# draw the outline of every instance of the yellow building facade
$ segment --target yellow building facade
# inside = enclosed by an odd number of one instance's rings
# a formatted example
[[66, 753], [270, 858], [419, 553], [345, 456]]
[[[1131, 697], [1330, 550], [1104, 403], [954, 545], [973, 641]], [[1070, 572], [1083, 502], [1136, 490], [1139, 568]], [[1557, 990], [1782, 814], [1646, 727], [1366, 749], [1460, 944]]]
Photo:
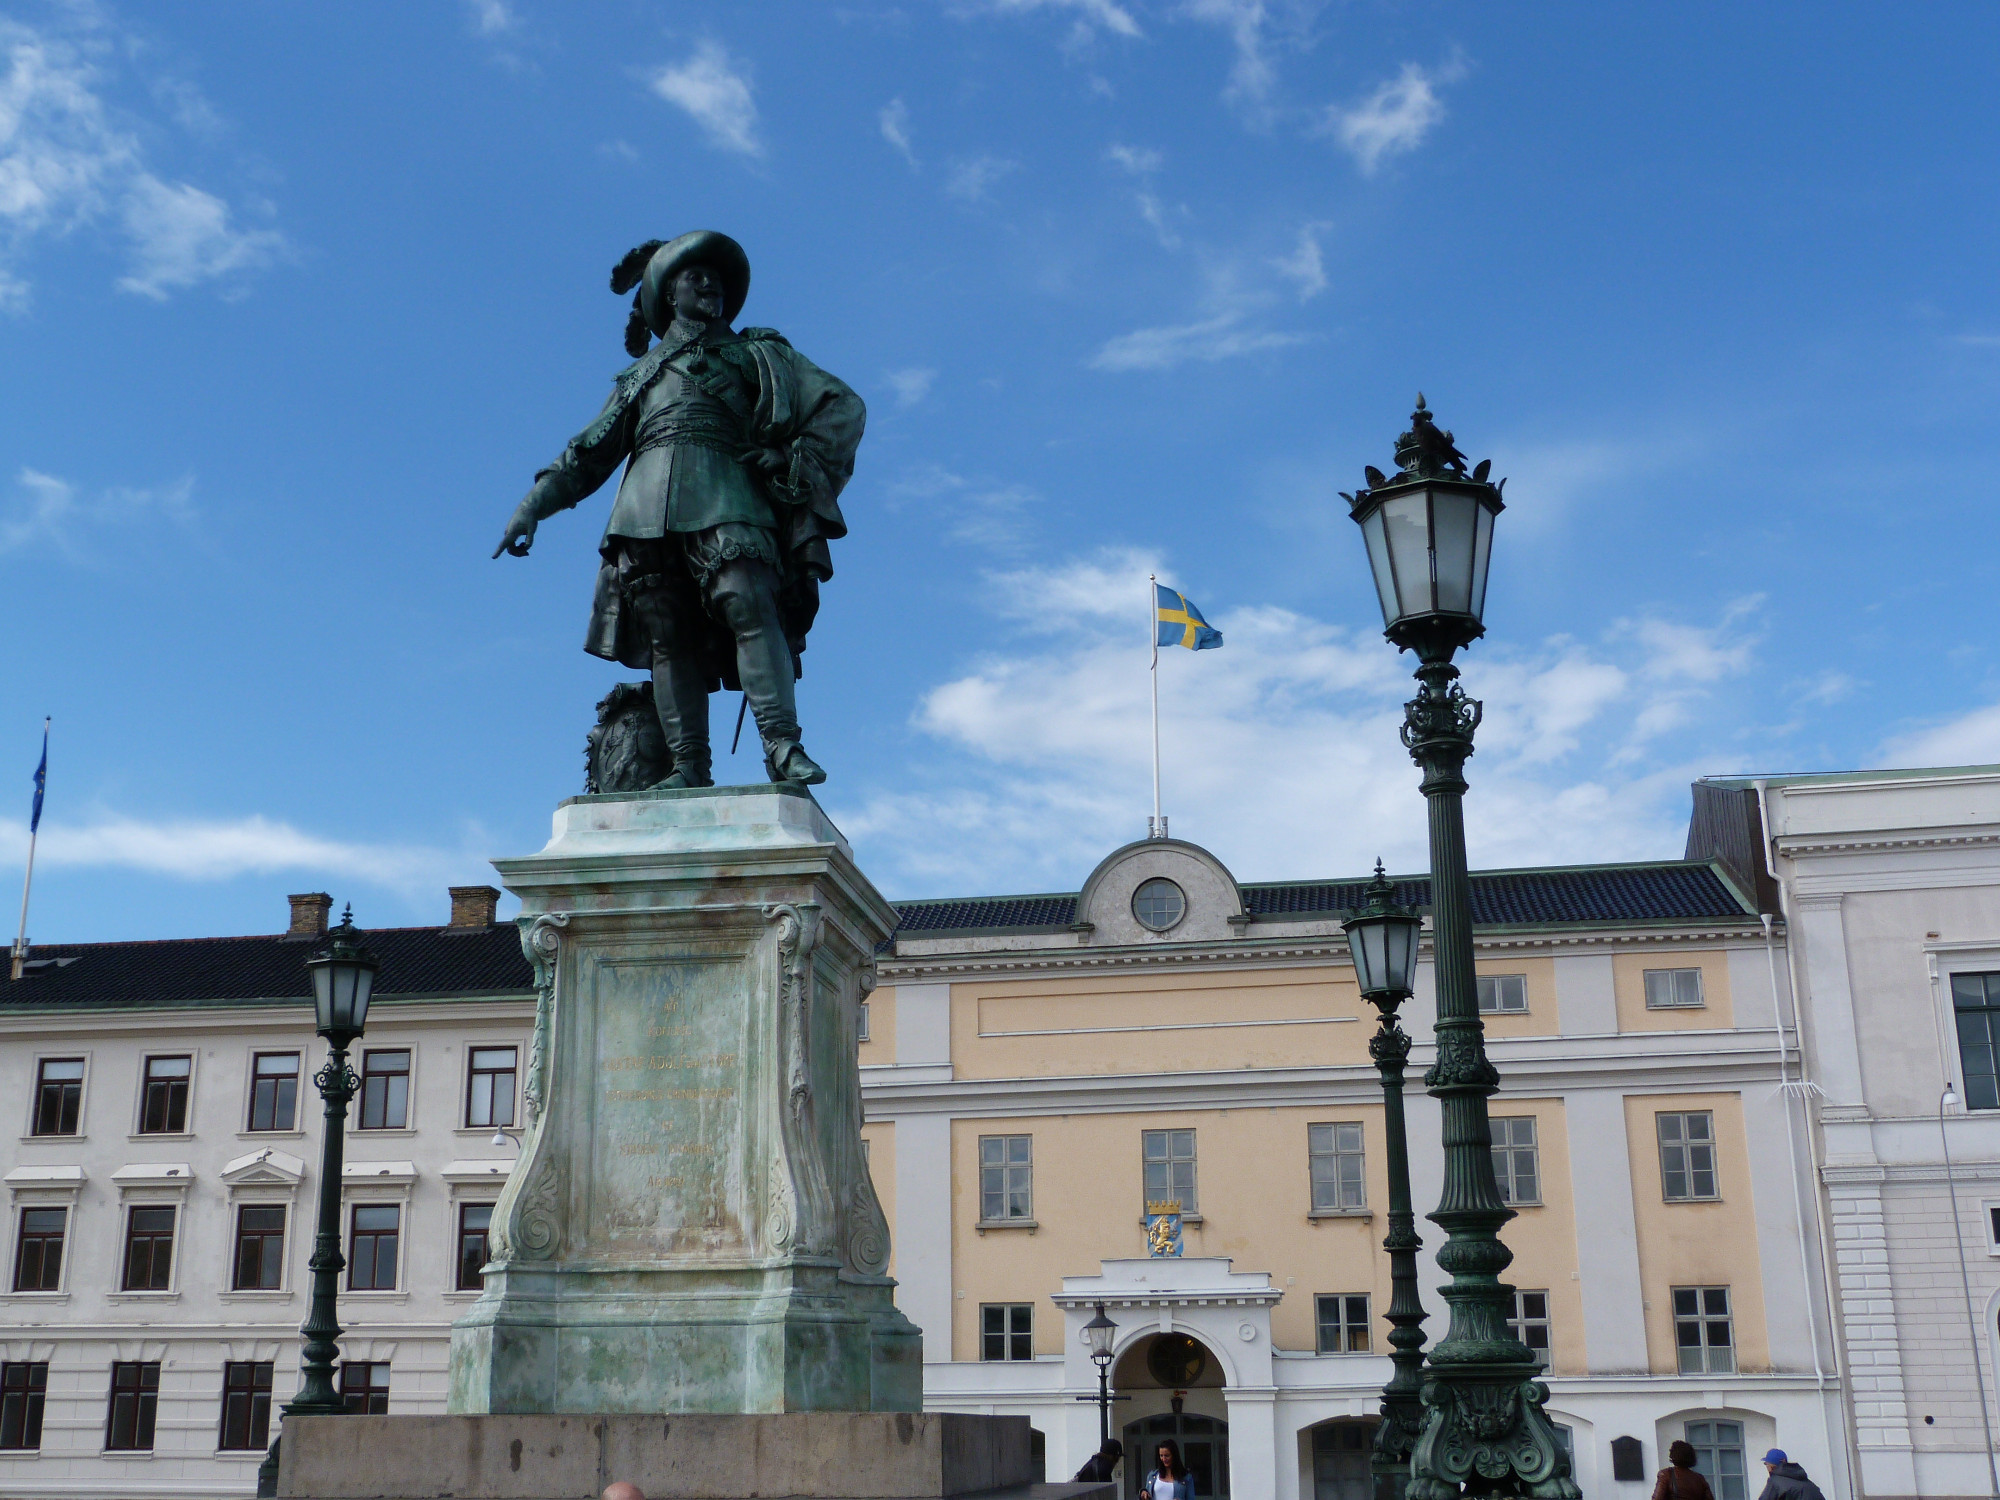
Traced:
[[[1112, 1427], [1127, 1442], [1129, 1495], [1161, 1436], [1183, 1443], [1205, 1494], [1339, 1500], [1368, 1495], [1367, 1450], [1379, 1389], [1387, 1377], [1386, 1165], [1380, 1085], [1366, 1048], [1376, 1017], [1358, 994], [1338, 919], [1361, 904], [1360, 881], [1245, 885], [1198, 845], [1154, 838], [1113, 852], [1075, 893], [909, 903], [870, 1000], [860, 1050], [872, 1171], [893, 1227], [899, 1303], [925, 1333], [927, 1404], [936, 1409], [1026, 1414], [1044, 1438], [1049, 1477], [1067, 1477], [1098, 1444], [1097, 1377], [1079, 1333], [1100, 1302], [1118, 1326]], [[1505, 1228], [1519, 1332], [1545, 1356], [1551, 1404], [1587, 1495], [1642, 1494], [1674, 1438], [1694, 1440], [1721, 1500], [1741, 1500], [1757, 1457], [1780, 1439], [1816, 1473], [1838, 1472], [1838, 1407], [1812, 1223], [1801, 1224], [1793, 1174], [1809, 1170], [1779, 1065], [1796, 1068], [1796, 1040], [1779, 1023], [1783, 941], [1721, 864], [1668, 862], [1474, 875], [1480, 1001], [1503, 1088], [1493, 1099], [1496, 1171], [1518, 1216]], [[1432, 1056], [1429, 948], [1402, 1022], [1412, 1036], [1409, 1142], [1419, 1215], [1437, 1200], [1442, 1159], [1437, 1110], [1419, 1081]], [[1148, 1201], [1182, 1202], [1183, 1257], [1149, 1258], [1144, 1223]], [[1428, 1334], [1444, 1331], [1433, 1253], [1443, 1234], [1419, 1218]], [[1400, 900], [1428, 900], [1418, 879], [1399, 882]]]

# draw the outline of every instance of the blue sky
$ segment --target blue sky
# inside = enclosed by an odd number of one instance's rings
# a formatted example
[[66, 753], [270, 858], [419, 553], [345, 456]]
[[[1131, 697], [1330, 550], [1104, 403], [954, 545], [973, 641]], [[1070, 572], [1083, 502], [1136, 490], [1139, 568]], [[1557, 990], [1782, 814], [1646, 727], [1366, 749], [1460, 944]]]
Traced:
[[608, 492], [545, 525], [529, 560], [488, 557], [531, 473], [594, 413], [623, 357], [608, 268], [637, 241], [715, 226], [746, 245], [755, 273], [744, 322], [774, 326], [866, 397], [871, 416], [800, 694], [809, 748], [833, 772], [821, 798], [890, 896], [1074, 888], [1149, 812], [1144, 575], [1154, 569], [1199, 602], [1228, 645], [1162, 659], [1167, 811], [1247, 881], [1423, 866], [1423, 804], [1395, 735], [1408, 669], [1383, 642], [1357, 536], [1335, 494], [1387, 458], [1419, 388], [1466, 450], [1509, 477], [1483, 641], [1465, 657], [1467, 689], [1488, 703], [1467, 813], [1478, 866], [1676, 856], [1695, 775], [2000, 760], [1993, 421], [2000, 402], [2000, 95], [1990, 86], [2000, 18], [1990, 7], [1487, 6], [1251, 0], [972, 0], [708, 5], [441, 0], [417, 6], [5, 5], [0, 24], [0, 889], [17, 888], [42, 715], [56, 722], [31, 934], [44, 941], [276, 930], [287, 891], [327, 888], [372, 926], [443, 920], [445, 884], [491, 879], [487, 858], [539, 847], [553, 803], [577, 790], [592, 705], [622, 673], [579, 649]]

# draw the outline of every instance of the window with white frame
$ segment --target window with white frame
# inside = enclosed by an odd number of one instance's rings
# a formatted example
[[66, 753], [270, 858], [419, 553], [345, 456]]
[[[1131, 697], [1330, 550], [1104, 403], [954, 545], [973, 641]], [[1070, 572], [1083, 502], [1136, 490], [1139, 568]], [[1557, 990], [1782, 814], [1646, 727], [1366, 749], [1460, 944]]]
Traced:
[[1733, 1373], [1736, 1367], [1729, 1288], [1725, 1286], [1675, 1287], [1672, 1292], [1678, 1368], [1680, 1374]]
[[177, 1211], [173, 1205], [136, 1205], [128, 1209], [121, 1290], [128, 1292], [170, 1291]]
[[378, 1049], [364, 1052], [361, 1083], [360, 1129], [407, 1129], [411, 1057], [407, 1049]]
[[1701, 969], [1694, 967], [1665, 969], [1648, 969], [1643, 972], [1646, 1009], [1702, 1008], [1704, 1004]]
[[1032, 1336], [1033, 1304], [981, 1304], [981, 1361], [1027, 1361], [1033, 1358]]
[[1179, 1201], [1183, 1215], [1197, 1213], [1196, 1180], [1196, 1131], [1188, 1130], [1151, 1130], [1142, 1132], [1143, 1181], [1144, 1199], [1148, 1204], [1166, 1201]]
[[1724, 1420], [1686, 1422], [1684, 1429], [1685, 1437], [1696, 1453], [1695, 1471], [1708, 1480], [1716, 1500], [1745, 1500], [1748, 1494], [1743, 1423]]
[[1958, 1039], [1963, 1102], [1968, 1110], [2000, 1109], [2000, 973], [1964, 973], [1951, 975], [1951, 997]]
[[1659, 1113], [1656, 1117], [1664, 1200], [1670, 1202], [1713, 1200], [1719, 1197], [1713, 1116], [1709, 1111]]
[[1491, 1155], [1495, 1176], [1503, 1201], [1511, 1205], [1536, 1205], [1541, 1202], [1537, 1127], [1535, 1117], [1497, 1117], [1490, 1120]]
[[28, 1207], [19, 1210], [15, 1263], [12, 1289], [16, 1292], [52, 1292], [60, 1290], [68, 1209], [64, 1207]]
[[290, 1132], [296, 1128], [298, 1086], [301, 1069], [301, 1054], [295, 1051], [254, 1054], [248, 1132]]
[[857, 1006], [856, 1037], [857, 1042], [866, 1042], [870, 1040], [870, 1013], [869, 1002], [863, 1000]]
[[1508, 1324], [1510, 1331], [1538, 1356], [1543, 1368], [1547, 1368], [1550, 1358], [1550, 1326], [1549, 1293], [1545, 1290], [1530, 1290], [1514, 1289]]
[[1525, 1013], [1528, 1008], [1525, 974], [1483, 974], [1476, 977], [1477, 1011], [1486, 1014]]
[[1363, 1126], [1359, 1123], [1328, 1123], [1308, 1125], [1309, 1171], [1311, 1211], [1324, 1212], [1366, 1207]]
[[86, 1061], [81, 1057], [41, 1059], [38, 1064], [36, 1091], [31, 1131], [35, 1136], [73, 1136], [79, 1134], [81, 1094]]
[[517, 1065], [517, 1049], [512, 1046], [499, 1047], [474, 1047], [469, 1050], [469, 1067], [466, 1124], [472, 1128], [500, 1128], [514, 1124]]
[[179, 1134], [185, 1132], [192, 1067], [191, 1055], [146, 1057], [143, 1070], [139, 1134]]
[[395, 1290], [400, 1244], [400, 1204], [360, 1203], [352, 1206], [348, 1258], [348, 1287], [350, 1291]]
[[980, 1218], [984, 1223], [1032, 1219], [1032, 1137], [1028, 1135], [980, 1136]]
[[1370, 1298], [1368, 1294], [1322, 1294], [1315, 1297], [1317, 1333], [1317, 1352], [1321, 1354], [1368, 1353], [1371, 1348]]
[[233, 1290], [279, 1290], [282, 1286], [287, 1210], [285, 1205], [258, 1203], [238, 1206], [232, 1285]]

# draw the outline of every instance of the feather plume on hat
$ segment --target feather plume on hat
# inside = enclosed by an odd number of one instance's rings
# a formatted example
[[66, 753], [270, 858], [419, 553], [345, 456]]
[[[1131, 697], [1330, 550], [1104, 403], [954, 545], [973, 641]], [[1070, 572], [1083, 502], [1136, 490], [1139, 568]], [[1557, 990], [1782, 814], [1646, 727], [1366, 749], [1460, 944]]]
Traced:
[[610, 289], [615, 294], [622, 295], [630, 290], [634, 292], [632, 308], [626, 323], [624, 344], [628, 354], [635, 359], [646, 353], [650, 340], [650, 330], [641, 306], [641, 293], [633, 290], [639, 287], [653, 254], [667, 242], [655, 239], [647, 241], [627, 252], [613, 268], [610, 279]]

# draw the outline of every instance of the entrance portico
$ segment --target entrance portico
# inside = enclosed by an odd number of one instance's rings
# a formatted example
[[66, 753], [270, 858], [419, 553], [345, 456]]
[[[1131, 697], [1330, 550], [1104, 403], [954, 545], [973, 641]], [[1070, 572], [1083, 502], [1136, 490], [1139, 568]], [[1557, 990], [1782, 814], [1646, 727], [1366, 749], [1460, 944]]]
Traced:
[[[1112, 1415], [1114, 1433], [1134, 1423], [1145, 1433], [1150, 1419], [1174, 1414], [1175, 1391], [1181, 1391], [1181, 1413], [1227, 1424], [1214, 1438], [1216, 1453], [1227, 1452], [1228, 1492], [1245, 1498], [1267, 1492], [1276, 1464], [1275, 1399], [1269, 1310], [1284, 1296], [1267, 1273], [1233, 1273], [1230, 1259], [1189, 1257], [1103, 1261], [1100, 1275], [1063, 1277], [1063, 1290], [1051, 1299], [1065, 1312], [1064, 1387], [1077, 1395], [1095, 1395], [1098, 1381], [1081, 1331], [1100, 1302], [1118, 1326], [1113, 1365], [1118, 1393], [1130, 1397]], [[1096, 1414], [1080, 1401], [1063, 1449], [1064, 1472], [1073, 1472], [1096, 1446]], [[1205, 1359], [1186, 1361], [1187, 1384], [1174, 1385], [1174, 1365], [1146, 1358], [1150, 1346], [1170, 1334], [1192, 1339]], [[1127, 1467], [1141, 1475], [1151, 1467], [1150, 1455], [1128, 1450]]]

